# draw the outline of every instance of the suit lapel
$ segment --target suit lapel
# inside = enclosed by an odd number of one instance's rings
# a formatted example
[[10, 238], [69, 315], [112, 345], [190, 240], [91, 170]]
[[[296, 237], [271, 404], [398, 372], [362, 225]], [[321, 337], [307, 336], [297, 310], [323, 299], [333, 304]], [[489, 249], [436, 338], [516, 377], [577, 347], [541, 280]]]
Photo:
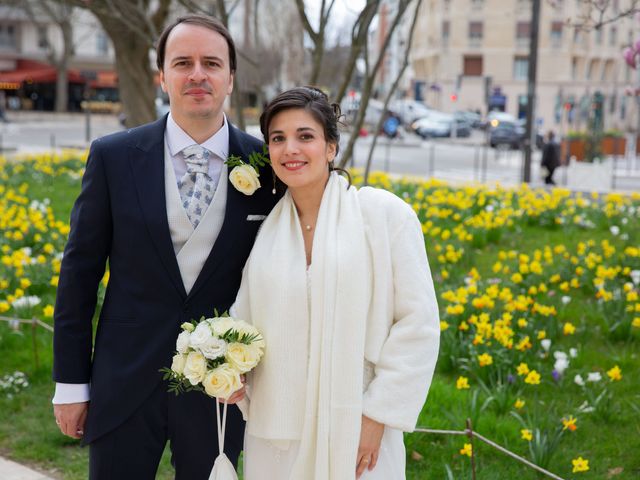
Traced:
[[143, 214], [145, 222], [150, 234], [154, 247], [174, 286], [182, 298], [186, 298], [186, 292], [181, 277], [171, 238], [168, 222], [166, 208], [164, 169], [164, 133], [166, 122], [166, 116], [149, 126], [149, 132], [135, 144], [130, 145], [129, 158], [138, 194], [138, 198]]
[[[189, 297], [194, 296], [197, 292], [216, 269], [220, 263], [232, 249], [234, 240], [241, 232], [245, 220], [242, 216], [237, 214], [240, 204], [247, 201], [248, 197], [237, 191], [227, 177], [227, 194], [224, 221], [218, 236], [200, 273], [193, 287], [189, 293]], [[234, 126], [229, 123], [229, 156], [236, 155], [244, 159], [248, 158], [248, 153], [241, 144], [238, 132]]]

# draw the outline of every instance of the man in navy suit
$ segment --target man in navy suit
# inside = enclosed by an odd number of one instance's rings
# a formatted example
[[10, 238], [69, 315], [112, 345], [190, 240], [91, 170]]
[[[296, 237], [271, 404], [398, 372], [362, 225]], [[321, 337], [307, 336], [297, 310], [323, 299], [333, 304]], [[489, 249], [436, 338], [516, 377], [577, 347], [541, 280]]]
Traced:
[[[181, 323], [227, 310], [234, 301], [241, 278], [241, 272], [261, 222], [278, 199], [265, 184], [251, 195], [242, 194], [229, 183], [224, 159], [235, 154], [246, 160], [251, 152], [261, 150], [263, 144], [229, 124], [223, 112], [224, 99], [231, 93], [236, 65], [235, 47], [227, 29], [212, 17], [188, 15], [166, 28], [158, 41], [157, 56], [162, 88], [170, 97], [171, 114], [155, 122], [96, 140], [91, 147], [81, 191], [71, 215], [71, 230], [62, 263], [55, 310], [54, 357], [54, 414], [61, 431], [90, 445], [90, 479], [153, 479], [168, 439], [177, 479], [206, 479], [218, 452], [214, 400], [199, 392], [170, 395], [158, 369], [170, 365]], [[217, 192], [195, 220], [187, 205], [195, 188], [184, 188], [184, 180], [193, 174], [186, 151], [201, 146], [205, 154], [200, 177], [206, 180], [206, 189]], [[242, 447], [244, 424], [235, 405], [229, 408], [225, 452], [235, 464]], [[96, 292], [108, 260], [110, 276], [94, 339], [92, 321], [96, 305]], [[271, 173], [265, 170], [260, 178], [271, 179]]]

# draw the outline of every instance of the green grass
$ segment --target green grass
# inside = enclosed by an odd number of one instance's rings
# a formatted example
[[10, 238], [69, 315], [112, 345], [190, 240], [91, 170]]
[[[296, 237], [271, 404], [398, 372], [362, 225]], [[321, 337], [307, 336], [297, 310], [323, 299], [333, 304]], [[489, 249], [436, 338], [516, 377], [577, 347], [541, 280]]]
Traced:
[[[607, 339], [593, 319], [595, 315], [576, 298], [560, 313], [563, 318], [570, 318], [579, 329], [574, 337], [560, 340], [566, 347], [577, 346], [581, 354], [572, 361], [572, 368], [619, 364], [623, 372], [624, 380], [610, 385], [615, 394], [610, 418], [605, 420], [592, 414], [578, 414], [578, 431], [565, 434], [548, 468], [563, 478], [606, 479], [612, 469], [623, 467], [623, 472], [609, 478], [624, 480], [640, 478], [640, 392], [639, 346], [637, 341], [615, 342]], [[0, 322], [0, 376], [20, 369], [29, 376], [30, 387], [11, 398], [0, 394], [0, 453], [23, 463], [34, 465], [60, 479], [78, 480], [86, 478], [88, 449], [80, 448], [78, 442], [61, 436], [54, 422], [50, 400], [54, 387], [50, 377], [52, 362], [52, 335], [41, 329], [35, 334], [40, 365], [35, 366], [31, 327], [26, 325], [14, 333], [5, 322]], [[470, 458], [458, 454], [467, 437], [414, 433], [405, 435], [407, 450], [407, 478], [418, 480], [448, 479], [448, 469], [454, 479], [471, 479]], [[452, 275], [460, 276], [474, 265], [487, 278], [500, 250], [532, 251], [545, 245], [563, 244], [572, 250], [580, 241], [591, 239], [598, 241], [608, 238], [606, 230], [573, 231], [569, 236], [566, 230], [524, 226], [503, 235], [497, 244], [491, 243], [477, 249], [469, 246], [462, 264], [451, 269]], [[446, 362], [440, 361], [428, 399], [418, 423], [420, 427], [462, 430], [469, 415], [472, 392], [454, 388], [458, 373], [447, 369]], [[498, 413], [493, 403], [477, 416], [474, 430], [518, 454], [529, 458], [528, 443], [520, 439], [520, 423], [508, 412]], [[527, 404], [521, 413], [548, 411], [574, 413], [582, 397], [579, 389], [569, 377], [558, 384], [544, 383], [532, 394], [525, 394]], [[539, 479], [538, 474], [490, 447], [474, 441], [478, 480]], [[29, 198], [51, 198], [56, 218], [67, 222], [73, 202], [79, 191], [79, 182], [60, 177], [42, 183], [30, 182]], [[571, 459], [579, 455], [589, 458], [590, 472], [578, 474], [571, 473]], [[166, 450], [158, 474], [159, 479], [174, 478]], [[430, 252], [434, 274], [439, 268], [433, 260], [437, 254]]]

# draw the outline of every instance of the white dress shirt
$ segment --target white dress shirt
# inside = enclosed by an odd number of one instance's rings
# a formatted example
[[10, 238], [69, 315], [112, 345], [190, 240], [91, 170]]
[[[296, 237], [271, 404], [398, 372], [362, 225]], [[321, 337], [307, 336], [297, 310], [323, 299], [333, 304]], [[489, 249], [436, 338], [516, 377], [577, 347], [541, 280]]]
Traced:
[[[187, 168], [184, 158], [180, 152], [186, 147], [197, 144], [175, 121], [169, 112], [164, 138], [166, 149], [170, 154], [174, 169], [176, 180], [180, 180], [186, 172]], [[209, 157], [209, 175], [212, 179], [214, 186], [218, 184], [222, 167], [228, 156], [229, 144], [229, 128], [226, 116], [223, 116], [223, 126], [213, 135], [200, 145], [213, 153]], [[55, 393], [52, 400], [52, 404], [65, 404], [90, 401], [90, 384], [78, 384], [56, 383]]]

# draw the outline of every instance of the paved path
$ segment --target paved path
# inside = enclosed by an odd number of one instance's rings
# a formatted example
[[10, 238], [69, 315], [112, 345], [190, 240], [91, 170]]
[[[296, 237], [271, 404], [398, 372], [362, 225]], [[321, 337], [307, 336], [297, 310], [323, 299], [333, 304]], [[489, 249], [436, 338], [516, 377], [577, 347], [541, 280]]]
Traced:
[[53, 480], [53, 478], [2, 457], [0, 457], [0, 479], [5, 480]]

